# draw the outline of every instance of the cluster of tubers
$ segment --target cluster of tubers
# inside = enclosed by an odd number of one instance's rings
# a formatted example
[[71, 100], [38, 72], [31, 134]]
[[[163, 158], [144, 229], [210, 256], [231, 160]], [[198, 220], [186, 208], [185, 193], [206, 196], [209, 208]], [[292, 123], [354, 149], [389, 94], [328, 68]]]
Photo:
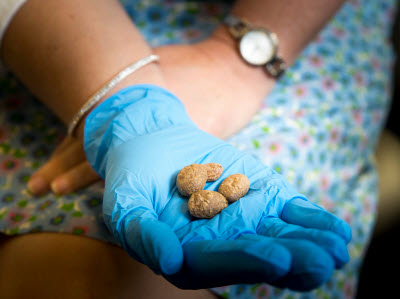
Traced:
[[216, 191], [202, 190], [205, 186], [206, 182], [211, 182], [216, 180], [222, 175], [223, 169], [222, 165], [215, 163], [209, 163], [207, 164], [192, 164], [182, 168], [177, 177], [176, 184], [179, 191], [184, 197], [189, 197], [188, 208], [191, 215], [198, 218], [211, 218], [220, 213], [228, 204], [236, 201], [245, 195], [249, 189], [249, 180], [244, 174], [234, 174], [229, 176], [221, 183], [217, 193]]

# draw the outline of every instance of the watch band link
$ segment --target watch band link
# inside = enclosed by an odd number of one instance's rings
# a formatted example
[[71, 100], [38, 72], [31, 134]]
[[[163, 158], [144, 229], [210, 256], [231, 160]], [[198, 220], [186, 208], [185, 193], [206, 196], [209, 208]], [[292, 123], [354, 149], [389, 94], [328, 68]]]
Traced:
[[225, 24], [228, 25], [228, 29], [232, 36], [237, 39], [241, 38], [249, 29], [251, 27], [249, 23], [247, 21], [240, 19], [237, 17], [233, 15], [228, 15], [225, 19]]

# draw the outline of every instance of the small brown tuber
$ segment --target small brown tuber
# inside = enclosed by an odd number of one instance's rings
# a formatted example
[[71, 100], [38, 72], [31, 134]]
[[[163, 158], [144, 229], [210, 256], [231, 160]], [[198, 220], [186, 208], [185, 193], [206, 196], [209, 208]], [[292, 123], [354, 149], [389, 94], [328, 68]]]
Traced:
[[222, 165], [215, 163], [201, 164], [197, 164], [195, 163], [182, 168], [177, 177], [176, 184], [179, 191], [183, 196], [190, 197], [194, 192], [202, 190], [207, 182], [215, 181], [222, 175], [223, 169]]
[[223, 170], [222, 165], [216, 163], [198, 164], [195, 163], [182, 168], [177, 177], [176, 184], [179, 191], [183, 196], [189, 197], [188, 208], [191, 215], [198, 218], [205, 218], [209, 219], [220, 213], [223, 209], [227, 207], [228, 202], [235, 202], [246, 194], [249, 189], [249, 180], [244, 174], [234, 174], [227, 177], [219, 186], [218, 192], [206, 190], [203, 190], [205, 186], [206, 182], [212, 182], [221, 177]]
[[188, 209], [191, 215], [200, 218], [207, 218], [209, 219], [220, 213], [223, 209], [227, 207], [228, 203], [225, 197], [219, 193], [214, 191], [205, 190], [201, 190], [192, 194], [188, 202]]
[[191, 164], [181, 169], [177, 177], [176, 184], [179, 191], [182, 195], [187, 197], [191, 196], [194, 192], [199, 191], [203, 189], [207, 181], [207, 169], [203, 165], [199, 164]]
[[220, 193], [231, 203], [236, 201], [242, 197], [248, 192], [249, 188], [249, 180], [245, 175], [241, 174], [235, 174], [228, 176], [220, 185], [218, 191]]
[[215, 163], [207, 163], [209, 164], [204, 164], [205, 169], [206, 167], [207, 173], [207, 182], [210, 182], [215, 181], [221, 176], [223, 172], [223, 168], [221, 164]]

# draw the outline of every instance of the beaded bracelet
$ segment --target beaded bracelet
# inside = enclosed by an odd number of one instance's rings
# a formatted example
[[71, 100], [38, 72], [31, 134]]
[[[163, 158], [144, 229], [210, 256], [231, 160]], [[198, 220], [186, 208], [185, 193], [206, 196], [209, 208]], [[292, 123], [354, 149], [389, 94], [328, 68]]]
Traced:
[[79, 123], [84, 115], [88, 113], [93, 107], [97, 103], [101, 100], [104, 95], [109, 91], [118, 83], [126, 77], [139, 69], [152, 62], [160, 60], [158, 55], [151, 55], [144, 58], [130, 65], [125, 68], [115, 76], [90, 98], [74, 116], [68, 127], [68, 135], [73, 136], [76, 128]]

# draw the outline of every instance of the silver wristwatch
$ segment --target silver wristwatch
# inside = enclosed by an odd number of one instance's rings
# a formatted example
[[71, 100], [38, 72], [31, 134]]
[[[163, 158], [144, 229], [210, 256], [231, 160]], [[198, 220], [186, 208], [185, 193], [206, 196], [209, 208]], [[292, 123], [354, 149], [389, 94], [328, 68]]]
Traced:
[[244, 61], [251, 65], [258, 66], [263, 66], [269, 75], [275, 78], [280, 77], [286, 69], [286, 65], [283, 59], [277, 55], [278, 49], [278, 39], [276, 35], [265, 28], [259, 27], [254, 27], [247, 22], [233, 15], [228, 15], [225, 19], [225, 23], [228, 27], [229, 31], [234, 38], [238, 40], [238, 49], [240, 54]]

